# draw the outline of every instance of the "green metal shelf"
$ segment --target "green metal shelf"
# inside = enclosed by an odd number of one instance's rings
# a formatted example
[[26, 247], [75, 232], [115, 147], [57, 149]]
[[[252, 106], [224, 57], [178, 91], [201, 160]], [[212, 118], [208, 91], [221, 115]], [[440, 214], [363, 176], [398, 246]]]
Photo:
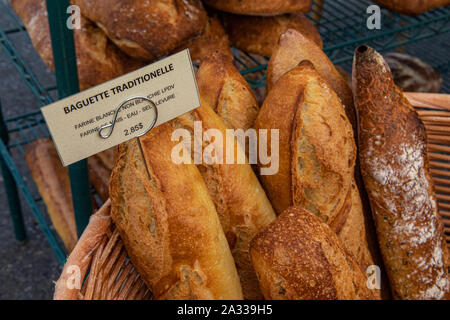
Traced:
[[[450, 92], [449, 52], [450, 8], [438, 8], [417, 17], [409, 17], [382, 10], [382, 30], [373, 31], [366, 28], [366, 8], [374, 2], [362, 0], [326, 0], [321, 11], [316, 6], [308, 16], [318, 25], [324, 42], [324, 50], [333, 62], [350, 70], [354, 49], [361, 44], [367, 44], [382, 52], [399, 48], [408, 53], [413, 53], [440, 71], [444, 81], [443, 92]], [[3, 160], [12, 175], [17, 186], [38, 223], [45, 234], [60, 263], [64, 263], [66, 253], [57, 237], [48, 225], [43, 211], [38, 204], [41, 200], [32, 181], [24, 181], [23, 176], [28, 173], [19, 171], [16, 161], [24, 161], [24, 146], [39, 138], [50, 136], [40, 110], [36, 110], [25, 114], [18, 114], [3, 121], [7, 129], [7, 139], [0, 140], [0, 160]], [[8, 29], [2, 29], [0, 23], [0, 45], [11, 61], [36, 99], [38, 105], [43, 106], [53, 102], [54, 92], [58, 88], [54, 85], [44, 86], [37, 75], [35, 75], [16, 48], [13, 41], [17, 34], [26, 34], [26, 31], [6, 0], [0, 0], [0, 12], [6, 12], [9, 20]], [[254, 89], [265, 86], [267, 59], [232, 49], [235, 53], [236, 63], [244, 76]], [[442, 36], [442, 46], [432, 42]], [[432, 38], [431, 42], [424, 51], [423, 44]]]

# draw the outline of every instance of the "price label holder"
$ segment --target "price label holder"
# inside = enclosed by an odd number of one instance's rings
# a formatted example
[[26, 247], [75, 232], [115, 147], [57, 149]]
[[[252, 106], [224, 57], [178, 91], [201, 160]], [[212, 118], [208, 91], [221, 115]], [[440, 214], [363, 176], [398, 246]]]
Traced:
[[200, 107], [200, 99], [191, 60], [188, 49], [180, 52], [140, 69], [42, 108], [42, 112], [56, 146], [63, 165], [67, 166], [88, 157], [134, 138], [140, 137], [155, 127], [186, 113]]

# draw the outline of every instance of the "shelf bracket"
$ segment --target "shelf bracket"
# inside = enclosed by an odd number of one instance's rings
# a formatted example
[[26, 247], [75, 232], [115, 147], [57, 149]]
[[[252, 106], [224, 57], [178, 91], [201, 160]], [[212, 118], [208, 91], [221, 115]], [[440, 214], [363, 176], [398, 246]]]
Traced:
[[[59, 97], [61, 99], [79, 92], [77, 65], [73, 30], [69, 29], [66, 24], [68, 17], [67, 10], [70, 5], [70, 0], [46, 0], [49, 20], [55, 68]], [[80, 236], [89, 222], [89, 219], [92, 213], [91, 191], [89, 180], [87, 165], [87, 160], [83, 160], [68, 167], [70, 177], [74, 211], [78, 234]]]

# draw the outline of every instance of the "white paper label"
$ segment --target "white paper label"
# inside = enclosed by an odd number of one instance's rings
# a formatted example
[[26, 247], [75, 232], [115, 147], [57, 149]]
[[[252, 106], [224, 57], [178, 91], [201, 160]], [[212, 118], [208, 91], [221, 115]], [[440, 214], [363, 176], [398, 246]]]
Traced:
[[[123, 105], [117, 115], [117, 121], [113, 123], [114, 113], [122, 103], [128, 99], [140, 96], [147, 97], [157, 106], [158, 116], [155, 126], [160, 125], [196, 108], [200, 107], [200, 100], [191, 59], [188, 50], [183, 51], [140, 69], [42, 108], [42, 112], [46, 121], [62, 162], [66, 166], [139, 136], [150, 127], [155, 118], [155, 112], [148, 101], [141, 99], [134, 99]], [[106, 139], [100, 138], [99, 131], [103, 126], [114, 123], [112, 134]], [[110, 131], [106, 128], [102, 133]]]

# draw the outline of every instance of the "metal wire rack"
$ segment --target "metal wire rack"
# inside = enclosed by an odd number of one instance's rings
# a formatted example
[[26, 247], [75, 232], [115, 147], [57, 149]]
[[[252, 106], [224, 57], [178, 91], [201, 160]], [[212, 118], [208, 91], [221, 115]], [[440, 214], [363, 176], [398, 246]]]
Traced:
[[[450, 32], [450, 8], [438, 8], [417, 17], [408, 17], [382, 9], [382, 22], [383, 26], [381, 30], [370, 30], [366, 27], [367, 9], [374, 2], [363, 0], [325, 0], [324, 5], [320, 6], [318, 1], [314, 1], [314, 8], [308, 15], [317, 25], [323, 38], [325, 51], [333, 62], [350, 70], [354, 49], [359, 45], [365, 43], [383, 52], [397, 48], [408, 53], [414, 53], [440, 71], [444, 81], [443, 92], [450, 92], [450, 79], [448, 54], [450, 50], [447, 31]], [[24, 172], [20, 172], [14, 159], [24, 159], [24, 146], [39, 138], [48, 137], [49, 133], [39, 109], [25, 114], [21, 114], [5, 119], [1, 118], [1, 105], [0, 107], [0, 127], [4, 128], [0, 141], [0, 157], [8, 171], [3, 170], [4, 174], [10, 174], [42, 230], [45, 234], [60, 263], [64, 264], [66, 252], [49, 226], [42, 211], [38, 205], [40, 198], [33, 195], [34, 184], [24, 182]], [[44, 106], [54, 101], [56, 86], [44, 86], [37, 75], [35, 75], [16, 48], [13, 39], [15, 34], [27, 32], [13, 11], [7, 0], [0, 0], [0, 11], [5, 12], [9, 20], [8, 29], [2, 29], [0, 23], [0, 44], [37, 101], [37, 105]], [[236, 63], [247, 80], [254, 89], [265, 86], [267, 60], [268, 59], [234, 50]], [[423, 50], [423, 42], [433, 37], [431, 50]], [[18, 154], [13, 159], [11, 153]]]

